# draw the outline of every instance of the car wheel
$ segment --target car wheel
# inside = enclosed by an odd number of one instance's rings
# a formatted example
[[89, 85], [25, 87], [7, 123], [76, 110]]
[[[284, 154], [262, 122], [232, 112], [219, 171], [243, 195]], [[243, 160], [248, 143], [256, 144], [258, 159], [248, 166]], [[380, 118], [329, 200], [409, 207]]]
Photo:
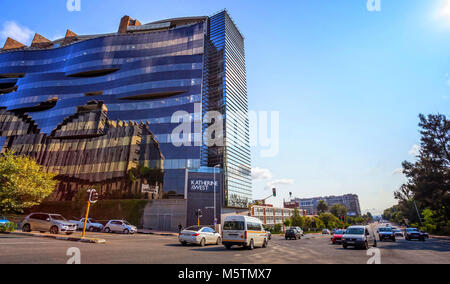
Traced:
[[130, 231], [128, 229], [124, 229], [123, 232], [123, 233], [128, 235], [129, 233], [130, 235]]
[[181, 242], [182, 245], [185, 246], [188, 244], [185, 242]]
[[22, 227], [22, 231], [25, 232], [31, 232], [31, 228], [29, 224], [24, 224]]
[[72, 232], [67, 232], [66, 235], [72, 235], [74, 233]]
[[286, 238], [285, 236], [285, 240], [288, 240], [287, 236]]
[[200, 243], [200, 246], [203, 247], [206, 245], [206, 240], [203, 238]]
[[59, 230], [60, 229], [56, 226], [52, 226], [50, 229], [50, 233], [53, 234], [58, 234]]
[[220, 237], [218, 237], [217, 240], [216, 245], [221, 245], [222, 241]]
[[92, 227], [89, 227], [88, 231], [93, 232], [94, 231], [94, 227], [90, 226]]
[[254, 250], [254, 242], [252, 238], [248, 247], [249, 250]]
[[226, 244], [225, 247], [228, 251], [229, 250], [232, 248], [232, 245]]
[[347, 249], [348, 247], [345, 243], [343, 246], [344, 249]]
[[396, 238], [395, 239], [394, 237], [393, 242], [396, 242]]
[[107, 233], [110, 233], [111, 231], [109, 227], [107, 227], [103, 230]]
[[264, 248], [268, 248], [267, 247], [268, 244], [266, 239], [265, 239], [262, 247]]

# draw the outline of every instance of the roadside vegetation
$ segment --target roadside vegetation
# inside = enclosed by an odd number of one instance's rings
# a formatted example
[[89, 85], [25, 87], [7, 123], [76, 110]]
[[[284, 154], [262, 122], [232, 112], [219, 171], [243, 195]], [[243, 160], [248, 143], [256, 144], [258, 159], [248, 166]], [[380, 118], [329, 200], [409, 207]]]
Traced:
[[0, 156], [0, 215], [18, 214], [23, 213], [25, 209], [38, 205], [53, 192], [57, 182], [54, 180], [55, 174], [45, 172], [42, 167], [32, 158], [16, 155], [12, 152], [6, 152]]
[[420, 149], [415, 161], [411, 162], [406, 161], [402, 163], [403, 169], [403, 173], [408, 181], [400, 187], [395, 193], [395, 197], [398, 201], [398, 204], [384, 211], [383, 218], [392, 222], [418, 228], [434, 234], [450, 235], [450, 120], [444, 115], [439, 114], [425, 116], [421, 114], [419, 117], [420, 121], [419, 125], [421, 138]]

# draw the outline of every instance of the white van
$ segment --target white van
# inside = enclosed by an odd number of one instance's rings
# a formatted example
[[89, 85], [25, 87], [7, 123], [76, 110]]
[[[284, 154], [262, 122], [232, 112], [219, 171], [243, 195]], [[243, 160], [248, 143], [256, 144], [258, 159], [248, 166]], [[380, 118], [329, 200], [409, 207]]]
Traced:
[[230, 249], [233, 245], [242, 246], [252, 250], [256, 247], [266, 248], [268, 244], [268, 233], [264, 230], [262, 222], [257, 218], [246, 216], [229, 216], [225, 218], [223, 229], [223, 235], [222, 242], [226, 249]]

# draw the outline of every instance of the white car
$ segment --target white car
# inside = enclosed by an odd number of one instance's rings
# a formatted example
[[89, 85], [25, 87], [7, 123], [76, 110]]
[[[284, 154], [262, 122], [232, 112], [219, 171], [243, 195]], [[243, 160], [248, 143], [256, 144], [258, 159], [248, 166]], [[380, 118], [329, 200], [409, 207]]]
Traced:
[[214, 231], [212, 228], [204, 226], [193, 226], [187, 228], [180, 232], [179, 236], [179, 240], [182, 245], [192, 244], [196, 244], [202, 246], [202, 247], [208, 244], [212, 244], [219, 245], [222, 243], [221, 235]]
[[[103, 225], [97, 222], [93, 219], [88, 217], [86, 225], [86, 230], [90, 231], [91, 232], [95, 231], [99, 231], [99, 232], [103, 230]], [[76, 224], [77, 224], [77, 228], [78, 230], [82, 230], [84, 227], [85, 218], [83, 218], [78, 221], [72, 220], [69, 221]]]
[[126, 234], [133, 234], [137, 233], [137, 227], [132, 225], [128, 222], [124, 220], [110, 220], [104, 227], [104, 232], [108, 233], [113, 232], [118, 232]]

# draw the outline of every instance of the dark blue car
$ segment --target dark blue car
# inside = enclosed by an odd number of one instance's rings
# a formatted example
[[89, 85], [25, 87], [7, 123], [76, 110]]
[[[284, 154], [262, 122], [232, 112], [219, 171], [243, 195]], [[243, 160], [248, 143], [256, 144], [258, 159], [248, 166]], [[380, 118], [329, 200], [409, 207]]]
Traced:
[[379, 238], [381, 242], [385, 240], [390, 240], [394, 242], [396, 241], [395, 234], [391, 227], [382, 227], [378, 229], [378, 232]]

